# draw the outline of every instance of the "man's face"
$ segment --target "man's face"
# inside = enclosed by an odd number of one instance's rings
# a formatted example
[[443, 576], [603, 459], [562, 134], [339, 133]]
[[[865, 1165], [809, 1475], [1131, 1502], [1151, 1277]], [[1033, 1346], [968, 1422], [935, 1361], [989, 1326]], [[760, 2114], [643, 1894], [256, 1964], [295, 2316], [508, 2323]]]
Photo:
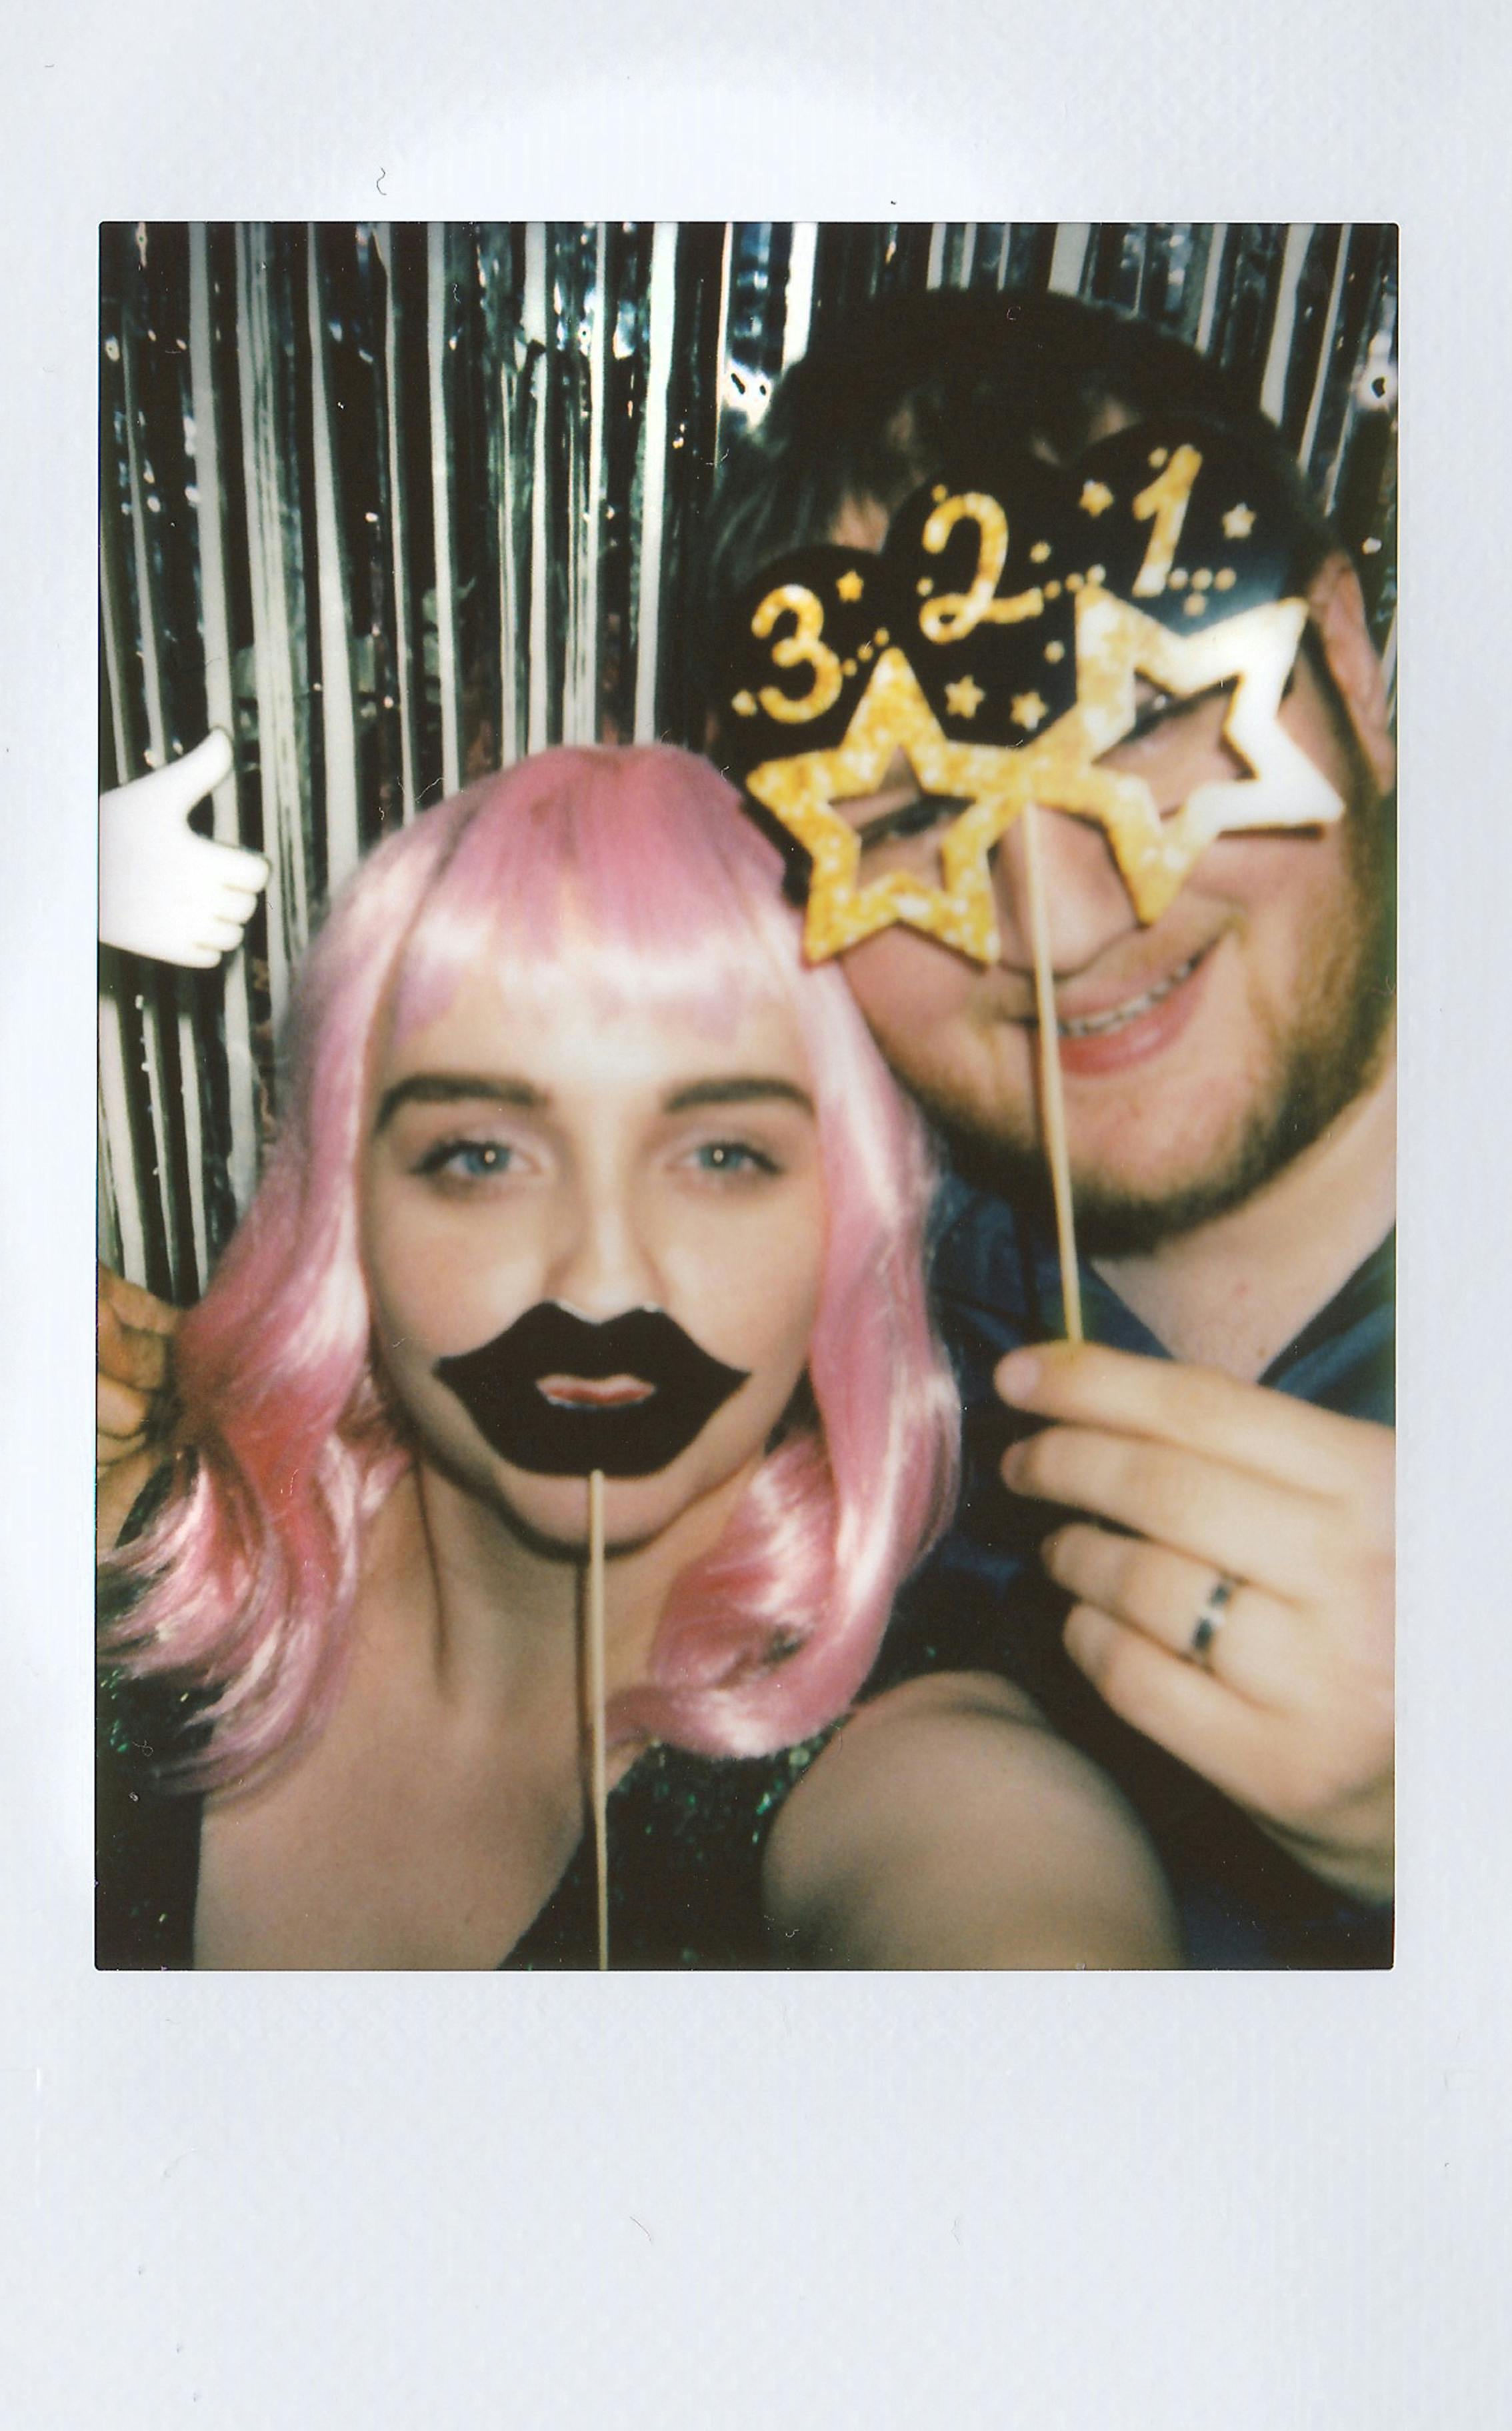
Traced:
[[[1220, 836], [1161, 919], [1140, 926], [1100, 828], [1066, 813], [1038, 813], [1055, 980], [1067, 1131], [1080, 1232], [1088, 1249], [1138, 1249], [1238, 1202], [1308, 1144], [1370, 1078], [1390, 1010], [1383, 968], [1389, 921], [1377, 782], [1302, 654], [1281, 720], [1349, 804], [1345, 819], [1326, 828]], [[1041, 1198], [1047, 1186], [1036, 1098], [1033, 977], [1020, 830], [1011, 829], [994, 862], [1001, 945], [998, 965], [984, 970], [926, 937], [896, 926], [849, 950], [843, 964], [853, 992], [892, 1066], [935, 1117], [1007, 1186]], [[1248, 774], [1221, 736], [1228, 699], [1221, 693], [1170, 708], [1151, 698], [1135, 734], [1107, 757], [1148, 781], [1162, 811], [1174, 813], [1199, 781]], [[938, 843], [904, 762], [883, 793], [842, 807], [871, 839], [863, 849], [862, 880], [897, 865], [918, 867]]]

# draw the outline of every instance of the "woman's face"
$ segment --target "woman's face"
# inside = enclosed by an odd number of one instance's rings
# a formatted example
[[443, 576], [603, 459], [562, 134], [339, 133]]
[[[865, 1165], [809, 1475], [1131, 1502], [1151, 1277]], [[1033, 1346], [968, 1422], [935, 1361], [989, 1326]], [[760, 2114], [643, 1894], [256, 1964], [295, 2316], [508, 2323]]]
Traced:
[[[676, 1016], [625, 1009], [607, 1020], [588, 1005], [548, 1014], [512, 999], [491, 972], [467, 979], [441, 1018], [381, 1048], [373, 1092], [361, 1182], [364, 1259], [381, 1361], [428, 1452], [466, 1486], [549, 1542], [577, 1547], [584, 1540], [586, 1467], [606, 1468], [606, 1534], [621, 1546], [654, 1536], [757, 1460], [803, 1372], [819, 1294], [825, 1232], [819, 1147], [803, 1044], [790, 1007], [754, 1003], [718, 1038]], [[635, 1311], [661, 1311], [697, 1351], [664, 1328], [675, 1372], [659, 1380], [636, 1374], [642, 1317], [600, 1370], [569, 1319], [544, 1313], [512, 1336], [517, 1320], [547, 1304], [597, 1326]], [[673, 1430], [670, 1459], [650, 1414], [678, 1400], [684, 1366], [707, 1381], [713, 1414]], [[562, 1467], [609, 1414], [629, 1453]]]

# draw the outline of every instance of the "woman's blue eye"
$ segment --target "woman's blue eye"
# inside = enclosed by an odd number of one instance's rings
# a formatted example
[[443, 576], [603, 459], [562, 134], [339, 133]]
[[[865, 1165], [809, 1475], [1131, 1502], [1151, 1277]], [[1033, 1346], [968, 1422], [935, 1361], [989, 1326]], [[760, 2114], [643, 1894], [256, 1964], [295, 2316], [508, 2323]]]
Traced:
[[422, 1174], [459, 1174], [468, 1179], [487, 1179], [507, 1171], [514, 1153], [508, 1144], [493, 1141], [451, 1141], [439, 1142], [422, 1160], [419, 1169]]
[[722, 1174], [751, 1170], [774, 1173], [779, 1169], [773, 1160], [747, 1143], [723, 1141], [703, 1144], [696, 1151], [696, 1160], [700, 1171]]

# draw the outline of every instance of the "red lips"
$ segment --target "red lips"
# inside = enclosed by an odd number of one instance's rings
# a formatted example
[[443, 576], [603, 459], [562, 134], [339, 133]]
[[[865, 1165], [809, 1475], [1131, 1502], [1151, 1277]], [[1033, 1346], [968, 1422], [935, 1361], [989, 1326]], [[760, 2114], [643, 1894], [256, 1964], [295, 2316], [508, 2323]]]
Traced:
[[552, 1405], [568, 1408], [605, 1409], [633, 1406], [649, 1399], [657, 1387], [636, 1376], [621, 1374], [600, 1379], [549, 1373], [538, 1379], [536, 1388]]

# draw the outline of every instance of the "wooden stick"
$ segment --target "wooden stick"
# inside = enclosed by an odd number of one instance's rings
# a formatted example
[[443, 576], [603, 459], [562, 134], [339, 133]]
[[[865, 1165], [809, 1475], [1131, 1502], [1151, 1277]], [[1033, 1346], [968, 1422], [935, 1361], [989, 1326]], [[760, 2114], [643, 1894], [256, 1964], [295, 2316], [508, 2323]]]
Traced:
[[1079, 1270], [1076, 1251], [1071, 1185], [1066, 1132], [1059, 1036], [1036, 805], [1029, 800], [1022, 811], [1025, 861], [1033, 959], [1039, 1045], [1039, 1065], [1046, 1147], [1053, 1192], [1067, 1340], [1078, 1344], [1084, 1339]]
[[592, 1470], [588, 1482], [589, 1557], [587, 1584], [587, 1661], [591, 1738], [592, 1795], [596, 1872], [598, 1970], [606, 1972], [609, 1963], [608, 1879], [605, 1718], [604, 1566], [603, 1472]]

